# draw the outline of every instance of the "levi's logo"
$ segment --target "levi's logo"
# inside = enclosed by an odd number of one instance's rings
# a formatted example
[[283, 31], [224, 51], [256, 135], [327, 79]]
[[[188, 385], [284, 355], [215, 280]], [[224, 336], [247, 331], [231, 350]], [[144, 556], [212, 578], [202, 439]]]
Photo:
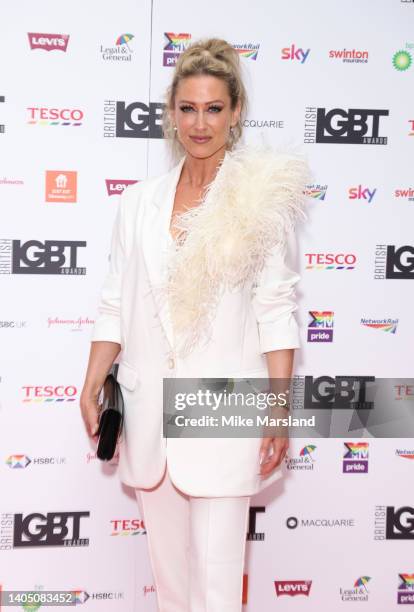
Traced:
[[127, 186], [134, 184], [138, 182], [137, 180], [132, 180], [110, 179], [105, 179], [108, 196], [116, 195], [117, 194], [121, 194]]
[[289, 581], [274, 581], [276, 593], [277, 596], [286, 595], [292, 596], [301, 595], [309, 596], [312, 583], [312, 580], [293, 580]]
[[29, 42], [31, 50], [38, 49], [42, 49], [46, 51], [57, 50], [61, 50], [64, 52], [66, 52], [69, 39], [69, 35], [65, 34], [57, 34], [35, 33], [28, 33]]

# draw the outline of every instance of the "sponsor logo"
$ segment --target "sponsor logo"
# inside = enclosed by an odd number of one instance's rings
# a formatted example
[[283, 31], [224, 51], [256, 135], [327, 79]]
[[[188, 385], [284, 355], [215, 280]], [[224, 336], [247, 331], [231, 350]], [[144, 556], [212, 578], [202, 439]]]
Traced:
[[403, 280], [414, 279], [414, 246], [410, 245], [405, 245], [401, 246], [377, 244], [376, 246], [374, 260], [374, 279], [399, 279]]
[[396, 449], [396, 451], [395, 452], [398, 457], [400, 457], [408, 459], [414, 459], [414, 449], [409, 450], [405, 449]]
[[72, 385], [47, 385], [35, 386], [31, 385], [29, 386], [22, 386], [23, 394], [24, 394], [23, 401], [24, 403], [28, 403], [73, 402], [77, 400], [77, 388]]
[[88, 317], [85, 318], [79, 317], [76, 319], [64, 319], [57, 317], [48, 317], [48, 328], [69, 327], [70, 331], [83, 331], [84, 328], [95, 324], [95, 320]]
[[285, 464], [287, 469], [296, 471], [303, 470], [314, 470], [315, 458], [314, 460], [313, 454], [317, 447], [312, 444], [308, 444], [300, 450], [298, 457], [285, 456]]
[[406, 49], [401, 49], [397, 51], [393, 54], [392, 60], [392, 64], [395, 69], [400, 72], [408, 70], [411, 66], [413, 61], [412, 54], [412, 49], [414, 48], [414, 44], [406, 43]]
[[375, 508], [374, 523], [374, 540], [414, 540], [414, 508], [410, 506], [404, 506], [397, 508], [393, 506], [384, 506], [378, 505]]
[[309, 311], [309, 317], [307, 341], [310, 342], [333, 342], [333, 327], [334, 323], [333, 319], [334, 315], [334, 311]]
[[366, 399], [368, 392], [374, 391], [375, 376], [337, 376], [333, 377], [325, 375], [320, 377], [304, 376], [305, 380], [303, 402], [304, 409], [309, 409], [313, 410], [318, 409], [346, 409], [351, 410], [372, 409], [374, 406], [373, 402]]
[[402, 573], [398, 575], [399, 579], [397, 594], [397, 604], [414, 604], [414, 574]]
[[310, 48], [306, 50], [295, 46], [293, 43], [290, 47], [284, 48], [281, 51], [281, 60], [294, 60], [299, 61], [302, 65], [308, 57], [310, 52]]
[[77, 171], [53, 171], [47, 170], [45, 176], [46, 179], [45, 184], [45, 196], [46, 202], [58, 202], [75, 203], [77, 200]]
[[90, 511], [64, 511], [62, 512], [49, 512], [45, 514], [38, 512], [34, 512], [26, 515], [22, 513], [12, 515], [12, 525], [13, 529], [11, 546], [15, 548], [48, 547], [64, 547], [89, 546], [89, 538], [82, 537], [80, 533], [84, 531], [84, 520], [90, 516]]
[[144, 597], [150, 594], [156, 593], [156, 590], [154, 585], [144, 585], [143, 589], [143, 593]]
[[0, 185], [4, 185], [19, 186], [24, 185], [24, 181], [19, 179], [9, 179], [5, 177], [1, 178], [0, 179]]
[[353, 187], [348, 190], [348, 197], [352, 200], [356, 199], [361, 200], [359, 199], [367, 200], [370, 204], [372, 200], [377, 190], [377, 189], [370, 190], [369, 188], [365, 188], [361, 185], [358, 185], [358, 187]]
[[310, 144], [367, 144], [386, 145], [389, 137], [379, 134], [382, 127], [382, 118], [389, 116], [389, 110], [381, 109], [362, 109], [358, 108], [348, 109], [335, 108], [331, 109], [312, 107], [305, 107], [305, 116], [304, 142]]
[[249, 509], [249, 517], [247, 537], [247, 541], [264, 541], [265, 537], [265, 532], [257, 532], [257, 518], [259, 514], [265, 513], [265, 506], [251, 506]]
[[363, 51], [354, 49], [350, 50], [345, 48], [338, 50], [334, 49], [330, 49], [328, 55], [330, 59], [338, 59], [345, 63], [367, 63], [369, 58], [368, 51]]
[[[106, 465], [111, 465], [120, 463], [119, 462], [119, 451], [118, 447], [117, 447], [114, 454], [112, 459], [106, 462]], [[91, 461], [99, 460], [97, 456], [96, 451], [94, 453], [88, 452], [86, 455], [86, 461], [88, 465]]]
[[369, 442], [344, 442], [343, 473], [368, 473]]
[[130, 47], [131, 42], [135, 36], [129, 33], [120, 35], [116, 40], [114, 46], [105, 47], [101, 45], [100, 49], [100, 53], [102, 60], [107, 61], [119, 62], [120, 61], [131, 61], [133, 53], [133, 51]]
[[414, 188], [409, 187], [411, 188], [403, 189], [396, 189], [394, 193], [395, 198], [404, 199], [406, 199], [411, 202], [414, 202]]
[[78, 275], [86, 275], [86, 267], [78, 267], [77, 263], [78, 255], [78, 249], [86, 247], [86, 241], [45, 240], [44, 242], [37, 240], [30, 240], [23, 242], [19, 240], [7, 239], [0, 239], [0, 274], [55, 274]]
[[394, 399], [399, 400], [403, 400], [414, 401], [414, 384], [409, 384], [403, 383], [405, 384], [396, 384], [394, 387], [395, 391], [395, 395]]
[[190, 45], [191, 41], [191, 34], [187, 33], [181, 33], [177, 34], [169, 32], [164, 33], [163, 64], [163, 66], [174, 67], [180, 54]]
[[266, 120], [248, 119], [246, 118], [243, 122], [243, 127], [248, 128], [260, 128], [279, 129], [283, 129], [285, 126], [283, 120]]
[[238, 53], [242, 57], [256, 61], [260, 47], [260, 44], [244, 43], [241, 44], [235, 43], [231, 45]]
[[390, 319], [392, 318], [384, 319], [373, 319], [361, 318], [360, 322], [362, 326], [389, 332], [395, 334], [397, 329], [398, 319]]
[[85, 114], [79, 109], [70, 109], [66, 108], [62, 109], [42, 107], [28, 107], [27, 109], [29, 113], [29, 118], [27, 123], [31, 125], [43, 125], [54, 126], [58, 125], [63, 126], [81, 126]]
[[325, 200], [328, 185], [314, 184], [310, 185], [308, 185], [305, 189], [304, 194], [308, 197], [319, 200]]
[[138, 182], [137, 180], [133, 180], [111, 179], [107, 179], [105, 180], [107, 191], [108, 196], [118, 195], [122, 193], [127, 186], [134, 184]]
[[356, 255], [352, 253], [306, 253], [305, 256], [307, 261], [306, 270], [354, 270], [356, 262]]
[[0, 321], [0, 329], [21, 329], [26, 328], [27, 324], [27, 321], [19, 320], [20, 321], [14, 320], [4, 320]]
[[367, 586], [368, 582], [372, 579], [368, 576], [360, 576], [354, 583], [353, 588], [340, 588], [340, 594], [342, 601], [354, 602], [357, 601], [368, 601], [369, 593]]
[[110, 521], [112, 528], [110, 536], [144, 535], [146, 534], [145, 522], [141, 519], [115, 519]]
[[274, 582], [276, 594], [278, 597], [283, 595], [292, 596], [302, 595], [308, 597], [310, 593], [312, 582], [311, 580], [275, 580]]
[[44, 456], [34, 457], [32, 459], [25, 455], [10, 455], [6, 460], [6, 464], [12, 469], [21, 469], [26, 468], [29, 464], [38, 465], [60, 465], [66, 463], [66, 457], [48, 457]]
[[162, 127], [162, 115], [164, 104], [160, 103], [150, 102], [148, 105], [142, 102], [135, 102], [128, 104], [122, 101], [105, 100], [104, 107], [104, 137], [144, 138], [159, 139], [163, 138]]
[[325, 528], [342, 528], [355, 527], [355, 522], [354, 518], [349, 518], [347, 519], [343, 518], [339, 519], [319, 518], [300, 518], [293, 516], [287, 518], [286, 523], [287, 528], [291, 529], [295, 529], [299, 527], [308, 528], [308, 527]]
[[46, 51], [59, 50], [66, 52], [69, 39], [69, 35], [65, 34], [56, 34], [34, 33], [28, 33], [29, 42], [31, 50], [38, 49], [42, 49]]

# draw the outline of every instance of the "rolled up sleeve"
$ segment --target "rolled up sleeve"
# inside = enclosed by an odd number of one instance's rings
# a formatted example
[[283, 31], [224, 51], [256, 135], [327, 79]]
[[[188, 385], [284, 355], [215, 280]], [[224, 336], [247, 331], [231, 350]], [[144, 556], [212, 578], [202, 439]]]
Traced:
[[98, 308], [98, 315], [92, 330], [91, 341], [109, 341], [121, 344], [121, 333], [120, 316], [122, 279], [124, 267], [125, 251], [124, 212], [125, 190], [121, 196], [119, 205], [112, 230], [109, 267], [100, 294], [100, 298]]
[[272, 248], [271, 252], [266, 261], [254, 284], [252, 294], [252, 303], [257, 321], [261, 352], [265, 353], [269, 351], [292, 348], [300, 348], [299, 328], [294, 313], [297, 309], [295, 286], [300, 279], [300, 275], [294, 270], [297, 246], [295, 232], [292, 228], [288, 233], [284, 247], [278, 245]]

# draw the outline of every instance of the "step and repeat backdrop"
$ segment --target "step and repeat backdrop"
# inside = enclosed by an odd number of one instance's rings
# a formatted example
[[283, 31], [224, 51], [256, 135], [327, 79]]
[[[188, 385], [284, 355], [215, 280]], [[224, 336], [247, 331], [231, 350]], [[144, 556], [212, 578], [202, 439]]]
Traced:
[[[107, 269], [111, 230], [121, 193], [127, 185], [168, 170], [170, 161], [159, 123], [165, 95], [177, 57], [193, 41], [210, 35], [227, 39], [239, 52], [250, 102], [245, 124], [244, 142], [295, 147], [309, 159], [315, 181], [307, 187], [307, 221], [298, 228], [300, 285], [297, 291], [302, 344], [295, 356], [295, 374], [312, 377], [315, 401], [332, 398], [344, 377], [405, 378], [413, 374], [414, 186], [412, 167], [414, 141], [414, 2], [399, 0], [332, 2], [302, 0], [255, 3], [211, 0], [206, 4], [164, 0], [74, 1], [65, 5], [47, 0], [25, 1], [3, 6], [0, 43], [0, 187], [1, 209], [0, 260], [0, 588], [4, 591], [72, 590], [85, 611], [153, 612], [157, 609], [155, 586], [149, 562], [145, 526], [132, 489], [119, 483], [116, 457], [107, 465], [98, 460], [81, 418], [79, 403], [100, 289]], [[282, 481], [251, 499], [243, 594], [245, 611], [360, 609], [387, 612], [414, 604], [414, 439], [351, 436], [339, 438], [292, 439]], [[394, 385], [389, 405], [390, 414], [413, 408], [414, 386], [408, 382]], [[20, 599], [17, 609], [36, 610], [43, 606]]]

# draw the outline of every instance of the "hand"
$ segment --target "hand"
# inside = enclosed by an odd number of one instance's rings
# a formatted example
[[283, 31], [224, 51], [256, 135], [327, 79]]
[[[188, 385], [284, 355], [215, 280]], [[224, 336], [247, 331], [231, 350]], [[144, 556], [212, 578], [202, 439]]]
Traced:
[[[262, 460], [259, 473], [263, 479], [270, 474], [276, 467], [278, 467], [288, 451], [289, 445], [289, 437], [263, 437], [259, 455]], [[270, 448], [273, 448], [273, 453], [268, 458]]]
[[80, 401], [80, 406], [82, 417], [84, 421], [88, 434], [91, 437], [96, 441], [97, 440], [98, 418], [100, 411], [98, 401], [98, 397], [91, 394], [83, 390], [81, 394]]

